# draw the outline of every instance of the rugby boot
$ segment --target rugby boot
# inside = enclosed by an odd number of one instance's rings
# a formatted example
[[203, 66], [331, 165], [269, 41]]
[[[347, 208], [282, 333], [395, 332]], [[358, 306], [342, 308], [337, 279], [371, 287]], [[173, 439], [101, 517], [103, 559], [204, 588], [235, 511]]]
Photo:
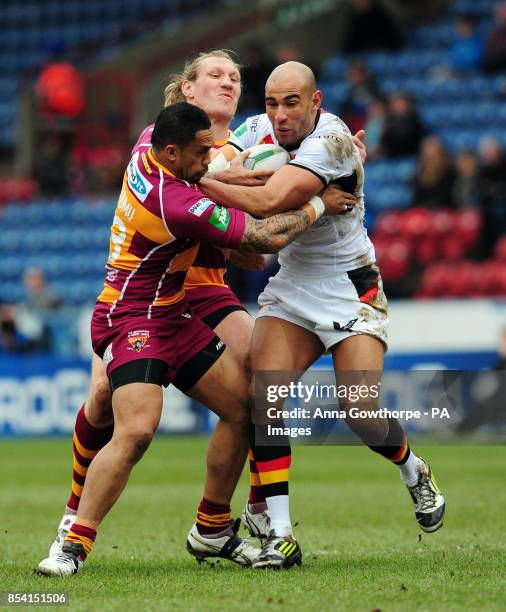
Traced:
[[300, 547], [296, 540], [291, 536], [280, 537], [275, 535], [272, 529], [270, 534], [263, 542], [262, 550], [259, 556], [253, 563], [254, 569], [269, 569], [267, 568], [278, 569], [283, 568], [287, 569], [295, 565], [301, 565], [302, 561], [302, 552]]
[[415, 517], [421, 529], [426, 532], [433, 532], [437, 530], [442, 526], [445, 512], [445, 500], [437, 485], [428, 462], [419, 457], [421, 463], [418, 469], [419, 475], [417, 484], [413, 486], [407, 486], [415, 507]]

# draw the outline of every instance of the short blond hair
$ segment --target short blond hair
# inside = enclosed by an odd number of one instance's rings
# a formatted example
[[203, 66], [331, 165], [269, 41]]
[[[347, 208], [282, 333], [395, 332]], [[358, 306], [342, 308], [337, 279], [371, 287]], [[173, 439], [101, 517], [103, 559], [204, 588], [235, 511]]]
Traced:
[[232, 62], [240, 73], [242, 66], [235, 61], [229, 51], [221, 49], [222, 50], [214, 50], [206, 52], [202, 52], [194, 59], [186, 62], [181, 73], [175, 73], [170, 76], [170, 83], [165, 87], [164, 94], [164, 106], [168, 106], [175, 103], [185, 101], [185, 98], [182, 92], [182, 85], [185, 80], [195, 81], [198, 75], [198, 69], [201, 62], [206, 59], [211, 58], [223, 58]]

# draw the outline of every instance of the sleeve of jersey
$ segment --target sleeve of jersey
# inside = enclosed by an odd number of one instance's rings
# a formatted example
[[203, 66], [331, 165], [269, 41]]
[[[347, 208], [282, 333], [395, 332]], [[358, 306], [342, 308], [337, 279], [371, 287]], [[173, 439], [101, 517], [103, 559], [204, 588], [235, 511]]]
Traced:
[[341, 137], [336, 137], [333, 135], [310, 137], [305, 140], [299, 149], [295, 158], [288, 164], [298, 167], [303, 168], [311, 172], [319, 178], [325, 186], [332, 181], [342, 177], [351, 175], [354, 170], [354, 160], [350, 157], [344, 157], [340, 150]]
[[240, 151], [242, 151], [255, 145], [257, 136], [256, 132], [252, 128], [253, 124], [257, 125], [260, 115], [255, 117], [249, 117], [229, 136], [228, 143], [232, 145]]
[[236, 248], [240, 243], [245, 231], [246, 217], [244, 212], [231, 208], [227, 208], [218, 204], [197, 192], [169, 214], [169, 229], [179, 239], [190, 238], [209, 243], [226, 248]]

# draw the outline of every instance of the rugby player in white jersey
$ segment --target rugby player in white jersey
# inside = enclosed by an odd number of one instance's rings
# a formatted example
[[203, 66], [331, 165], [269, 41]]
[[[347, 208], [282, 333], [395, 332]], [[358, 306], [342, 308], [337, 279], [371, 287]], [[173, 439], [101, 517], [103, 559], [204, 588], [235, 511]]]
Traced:
[[[207, 178], [201, 179], [200, 188], [211, 198], [262, 217], [281, 212], [311, 198], [331, 182], [337, 182], [342, 189], [357, 196], [358, 202], [346, 215], [324, 218], [280, 253], [280, 272], [272, 278], [259, 298], [260, 313], [254, 328], [251, 352], [251, 371], [304, 371], [326, 351], [331, 353], [336, 374], [345, 371], [368, 371], [369, 375], [380, 377], [387, 343], [387, 305], [373, 247], [364, 227], [364, 172], [361, 160], [348, 129], [337, 116], [321, 111], [322, 93], [317, 90], [313, 73], [308, 67], [297, 62], [288, 62], [274, 69], [266, 84], [266, 114], [250, 118], [238, 128], [221, 154], [227, 159], [255, 144], [270, 142], [278, 143], [291, 154], [291, 162], [273, 175], [264, 186], [249, 188], [224, 184]], [[433, 479], [428, 463], [411, 452], [401, 424], [393, 418], [349, 419], [348, 424], [366, 445], [398, 466], [413, 500], [416, 518], [421, 529], [430, 533], [442, 526], [445, 502]], [[290, 446], [279, 447], [277, 456], [264, 459], [261, 448], [253, 447], [261, 485], [265, 493], [270, 519], [269, 533], [259, 533], [254, 524], [254, 517], [245, 517], [253, 532], [265, 537], [261, 554], [254, 563], [254, 567], [288, 567], [301, 561], [301, 550], [293, 536], [288, 503], [288, 473], [290, 465]], [[347, 410], [350, 405], [340, 401], [340, 408]]]

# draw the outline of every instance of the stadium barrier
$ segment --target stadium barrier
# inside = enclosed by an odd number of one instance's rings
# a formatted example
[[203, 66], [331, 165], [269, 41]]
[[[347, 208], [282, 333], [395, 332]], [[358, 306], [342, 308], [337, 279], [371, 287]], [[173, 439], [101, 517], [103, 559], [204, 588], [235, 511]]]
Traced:
[[[506, 304], [483, 300], [465, 302], [430, 302], [422, 303], [404, 302], [392, 304], [391, 311], [392, 324], [390, 349], [385, 361], [385, 369], [395, 371], [422, 370], [481, 370], [493, 367], [496, 354], [495, 348], [501, 327], [506, 320]], [[27, 436], [66, 435], [72, 432], [76, 414], [86, 397], [89, 385], [90, 357], [2, 355], [0, 359], [0, 436]], [[186, 433], [209, 432], [214, 427], [216, 417], [171, 386], [164, 393], [164, 410], [159, 430], [164, 433]], [[332, 369], [332, 359], [327, 354], [314, 365], [314, 369]], [[396, 404], [403, 404], [399, 399]]]

